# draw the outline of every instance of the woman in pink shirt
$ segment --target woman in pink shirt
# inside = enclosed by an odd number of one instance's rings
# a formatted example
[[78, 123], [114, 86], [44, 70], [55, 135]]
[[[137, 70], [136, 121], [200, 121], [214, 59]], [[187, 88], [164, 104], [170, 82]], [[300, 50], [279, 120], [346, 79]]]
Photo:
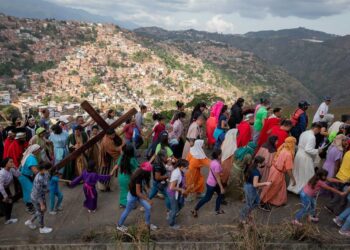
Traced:
[[344, 196], [348, 194], [349, 190], [346, 192], [341, 192], [336, 189], [331, 187], [326, 184], [326, 181], [336, 183], [342, 183], [340, 180], [332, 178], [327, 178], [328, 173], [329, 172], [323, 169], [319, 169], [317, 172], [309, 181], [304, 187], [300, 193], [300, 197], [301, 201], [303, 207], [296, 213], [295, 218], [291, 223], [298, 226], [302, 226], [301, 219], [307, 214], [309, 215], [308, 220], [313, 222], [317, 222], [320, 220], [316, 216], [316, 210], [315, 212], [316, 204], [316, 198], [321, 189], [324, 189], [338, 194]]
[[223, 170], [220, 162], [222, 153], [221, 149], [215, 149], [212, 154], [212, 160], [210, 164], [210, 171], [207, 179], [205, 196], [199, 201], [195, 207], [191, 212], [194, 217], [198, 217], [198, 210], [205, 204], [210, 201], [214, 193], [215, 192], [216, 192], [218, 196], [217, 195], [215, 210], [216, 214], [222, 214], [225, 212], [224, 211], [220, 209], [220, 207], [223, 197], [223, 195], [225, 191], [221, 181], [220, 175], [221, 175]]

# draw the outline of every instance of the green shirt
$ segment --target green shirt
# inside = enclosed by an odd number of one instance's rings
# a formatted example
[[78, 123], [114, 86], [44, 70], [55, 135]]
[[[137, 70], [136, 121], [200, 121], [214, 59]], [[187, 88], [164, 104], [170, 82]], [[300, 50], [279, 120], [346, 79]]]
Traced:
[[[131, 170], [132, 174], [139, 166], [139, 163], [135, 157], [132, 157], [130, 160]], [[122, 157], [121, 155], [118, 159], [117, 164], [119, 167], [119, 172], [120, 170], [120, 166], [122, 158]]]
[[[172, 157], [173, 155], [173, 151], [169, 148], [171, 147], [165, 147], [167, 154], [168, 157]], [[155, 154], [157, 155], [161, 149], [161, 144], [159, 143], [156, 148]]]
[[256, 114], [254, 125], [255, 132], [256, 131], [261, 131], [263, 127], [263, 121], [267, 118], [268, 112], [266, 108], [267, 107], [261, 106], [263, 107], [260, 107]]

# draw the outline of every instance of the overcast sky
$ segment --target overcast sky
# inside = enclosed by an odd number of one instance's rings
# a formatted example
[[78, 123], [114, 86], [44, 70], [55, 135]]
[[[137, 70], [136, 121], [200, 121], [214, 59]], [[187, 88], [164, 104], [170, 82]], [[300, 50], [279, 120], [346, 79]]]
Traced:
[[149, 26], [156, 26], [174, 30], [181, 30], [191, 28], [213, 32], [228, 33], [244, 33], [250, 31], [304, 27], [341, 35], [350, 34], [350, 0], [47, 0], [51, 2], [68, 7], [80, 8], [95, 14], [111, 16], [117, 20], [130, 21], [142, 27]]

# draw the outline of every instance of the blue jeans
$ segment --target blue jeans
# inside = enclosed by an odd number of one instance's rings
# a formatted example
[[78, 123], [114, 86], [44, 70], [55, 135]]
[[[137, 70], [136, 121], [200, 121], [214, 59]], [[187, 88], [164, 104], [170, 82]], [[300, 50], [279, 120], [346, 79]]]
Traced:
[[215, 191], [218, 195], [216, 201], [215, 211], [219, 211], [223, 196], [221, 193], [221, 191], [219, 185], [214, 186], [216, 187], [209, 186], [211, 185], [206, 184], [206, 191], [205, 195], [197, 204], [195, 208], [196, 212], [197, 211], [206, 203], [210, 201], [214, 193]]
[[349, 207], [343, 211], [338, 217], [338, 219], [342, 221], [343, 223], [344, 221], [343, 227], [342, 225], [341, 231], [350, 231], [350, 207]]
[[179, 195], [178, 199], [175, 198], [175, 195], [170, 197], [171, 206], [171, 210], [169, 215], [169, 219], [168, 221], [170, 226], [174, 226], [175, 224], [176, 215], [184, 206], [184, 199], [182, 195]]
[[157, 194], [159, 192], [160, 192], [164, 195], [166, 206], [168, 210], [171, 210], [171, 206], [169, 196], [167, 191], [167, 187], [163, 188], [165, 189], [160, 189], [159, 190], [158, 185], [160, 182], [156, 181], [153, 179], [152, 183], [152, 187], [149, 195], [149, 199], [153, 199]]
[[[33, 201], [34, 209], [35, 207], [35, 212], [31, 219], [32, 224], [33, 223], [37, 220], [39, 221], [39, 224], [42, 229], [44, 226], [44, 213], [45, 212], [41, 211], [40, 203], [39, 203], [35, 201], [34, 203]], [[44, 200], [44, 204], [46, 204], [45, 202]]]
[[316, 199], [313, 197], [311, 197], [304, 193], [303, 189], [300, 194], [300, 196], [301, 202], [303, 207], [297, 212], [295, 218], [299, 221], [307, 214], [314, 216], [316, 215], [315, 206], [316, 208]]
[[139, 202], [145, 209], [145, 221], [146, 225], [150, 225], [151, 207], [151, 205], [145, 200], [138, 198], [140, 197], [134, 196], [129, 192], [128, 191], [127, 199], [127, 203], [126, 207], [121, 216], [118, 222], [119, 227], [120, 226], [123, 225], [130, 212], [134, 209], [137, 202]]
[[[54, 211], [58, 209], [61, 205], [63, 198], [63, 194], [58, 190], [55, 192], [51, 192], [50, 190], [50, 211]], [[57, 205], [56, 203], [56, 199], [55, 199], [57, 196]]]
[[251, 184], [249, 183], [245, 183], [244, 186], [245, 200], [245, 204], [242, 208], [240, 212], [240, 217], [243, 221], [244, 220], [248, 217], [252, 210], [258, 206], [260, 202], [260, 198], [256, 188]]

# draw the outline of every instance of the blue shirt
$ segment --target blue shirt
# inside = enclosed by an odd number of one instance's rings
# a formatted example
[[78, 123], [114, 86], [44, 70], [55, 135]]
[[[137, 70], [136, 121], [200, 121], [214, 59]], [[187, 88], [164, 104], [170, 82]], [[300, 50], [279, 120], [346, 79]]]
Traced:
[[217, 127], [219, 129], [223, 129], [222, 126], [222, 121], [224, 121], [226, 125], [227, 120], [227, 116], [223, 114], [221, 114], [219, 118], [218, 124]]
[[261, 175], [259, 171], [257, 170], [259, 169], [254, 168], [256, 169], [253, 169], [250, 175], [246, 181], [246, 183], [251, 184], [253, 184], [254, 177], [258, 176], [260, 180], [261, 176]]
[[32, 176], [34, 174], [31, 168], [34, 166], [38, 166], [39, 165], [37, 160], [35, 156], [33, 155], [29, 155], [21, 169], [21, 174], [29, 176]]

